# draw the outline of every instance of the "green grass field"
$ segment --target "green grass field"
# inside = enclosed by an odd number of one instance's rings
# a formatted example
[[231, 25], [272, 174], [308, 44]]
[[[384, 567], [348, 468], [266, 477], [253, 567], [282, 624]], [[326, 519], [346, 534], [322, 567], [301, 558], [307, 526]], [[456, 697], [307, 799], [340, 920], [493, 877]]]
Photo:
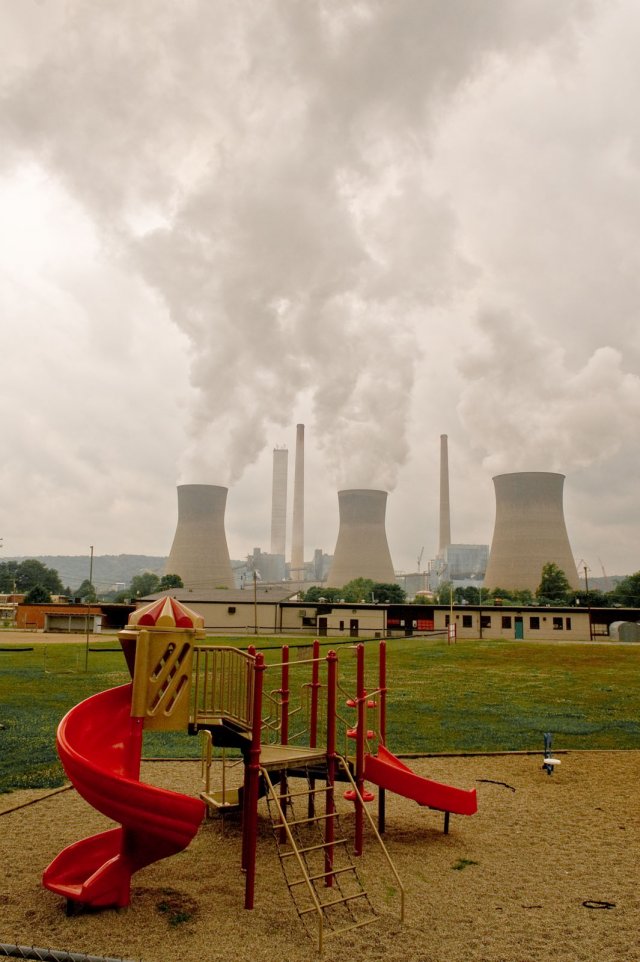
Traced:
[[[387, 743], [393, 751], [405, 753], [542, 750], [544, 731], [553, 732], [553, 749], [640, 749], [640, 647], [609, 644], [586, 645], [483, 641], [467, 641], [448, 646], [443, 640], [395, 639], [388, 643], [388, 676]], [[55, 748], [55, 729], [67, 710], [90, 694], [129, 681], [122, 653], [110, 650], [118, 643], [113, 641], [92, 644], [85, 673], [85, 646], [69, 644], [49, 645], [34, 643], [32, 651], [0, 651], [0, 790], [56, 786], [64, 783]], [[145, 737], [145, 756], [199, 756], [199, 740], [180, 734], [149, 733]], [[329, 639], [321, 651], [336, 647], [340, 655], [340, 679], [347, 692], [353, 689], [354, 650]], [[377, 676], [377, 643], [367, 643], [367, 687], [374, 689]], [[279, 641], [259, 639], [268, 663], [279, 660]], [[257, 639], [216, 639], [216, 643], [244, 647]], [[310, 644], [307, 640], [289, 640], [290, 647]], [[277, 688], [277, 677], [266, 683]]]

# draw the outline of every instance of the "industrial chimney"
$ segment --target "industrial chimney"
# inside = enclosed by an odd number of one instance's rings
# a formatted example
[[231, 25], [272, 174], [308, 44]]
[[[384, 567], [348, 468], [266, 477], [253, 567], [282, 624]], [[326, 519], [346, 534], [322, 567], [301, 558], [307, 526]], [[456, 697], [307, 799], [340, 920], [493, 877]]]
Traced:
[[438, 554], [442, 555], [443, 551], [451, 544], [450, 513], [448, 455], [448, 436], [444, 434], [440, 436], [440, 502], [439, 525], [439, 541]]
[[285, 556], [288, 465], [288, 452], [286, 448], [275, 448], [273, 452], [272, 503], [271, 522], [271, 542], [270, 551], [272, 555]]
[[222, 486], [199, 484], [178, 485], [178, 522], [169, 557], [166, 564], [166, 572], [180, 575], [185, 587], [194, 590], [211, 590], [218, 587], [234, 588], [234, 581], [224, 527], [224, 518], [228, 488]]
[[356, 578], [363, 577], [377, 582], [395, 583], [395, 576], [385, 530], [385, 519], [387, 492], [382, 490], [366, 489], [350, 489], [338, 491], [339, 509], [339, 531], [332, 564], [328, 574], [327, 585], [331, 587], [339, 587]]
[[564, 572], [571, 586], [578, 589], [579, 582], [565, 523], [563, 507], [563, 488], [565, 475], [545, 472], [523, 472], [499, 475], [493, 478], [496, 498], [496, 512], [494, 533], [484, 583], [486, 588], [525, 589], [535, 591], [540, 584], [542, 569], [547, 562], [554, 562]]
[[292, 548], [290, 570], [290, 576], [292, 580], [304, 581], [304, 424], [298, 424], [296, 428], [296, 440], [292, 529]]

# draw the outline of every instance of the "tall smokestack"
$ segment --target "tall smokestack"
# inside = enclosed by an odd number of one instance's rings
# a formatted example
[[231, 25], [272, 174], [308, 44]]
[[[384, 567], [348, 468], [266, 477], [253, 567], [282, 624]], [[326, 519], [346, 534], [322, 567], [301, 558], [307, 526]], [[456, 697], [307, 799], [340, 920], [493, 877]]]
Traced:
[[296, 440], [292, 532], [292, 546], [290, 574], [292, 580], [304, 580], [304, 424], [297, 424], [296, 429]]
[[271, 519], [271, 544], [270, 551], [272, 555], [285, 555], [286, 533], [287, 488], [288, 474], [288, 452], [286, 448], [275, 448], [273, 453], [272, 504]]
[[201, 590], [211, 590], [217, 587], [233, 588], [234, 584], [224, 525], [224, 519], [228, 489], [221, 486], [198, 484], [178, 485], [178, 522], [172, 546], [166, 565], [166, 573], [179, 574], [186, 588]]
[[368, 489], [349, 489], [338, 492], [340, 525], [335, 551], [327, 582], [329, 587], [340, 587], [355, 578], [362, 577], [378, 582], [395, 583], [395, 576], [385, 530], [387, 491]]
[[553, 561], [565, 574], [571, 586], [578, 589], [579, 582], [565, 523], [563, 507], [563, 488], [565, 475], [545, 472], [522, 472], [499, 475], [493, 478], [496, 500], [496, 512], [494, 533], [484, 583], [487, 588], [523, 589], [536, 590], [540, 584], [543, 565]]
[[449, 485], [448, 454], [448, 436], [444, 434], [440, 436], [440, 505], [439, 528], [439, 544], [438, 553], [441, 554], [451, 543], [450, 516]]

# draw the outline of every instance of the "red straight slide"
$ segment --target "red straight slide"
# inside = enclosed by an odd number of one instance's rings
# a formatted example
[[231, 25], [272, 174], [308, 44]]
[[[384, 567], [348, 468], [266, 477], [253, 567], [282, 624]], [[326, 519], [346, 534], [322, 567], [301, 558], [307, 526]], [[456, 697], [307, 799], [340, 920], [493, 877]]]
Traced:
[[376, 755], [366, 754], [364, 776], [366, 780], [394, 793], [415, 800], [418, 804], [445, 812], [464, 815], [474, 815], [477, 810], [476, 790], [463, 790], [430, 780], [418, 775], [380, 744]]
[[132, 685], [128, 684], [93, 695], [69, 711], [58, 727], [57, 746], [60, 759], [69, 778], [81, 796], [91, 805], [120, 826], [68, 845], [43, 872], [43, 886], [73, 902], [98, 907], [129, 905], [131, 875], [142, 867], [185, 849], [197, 832], [205, 814], [205, 806], [200, 800], [140, 782], [139, 775], [143, 720], [130, 717]]

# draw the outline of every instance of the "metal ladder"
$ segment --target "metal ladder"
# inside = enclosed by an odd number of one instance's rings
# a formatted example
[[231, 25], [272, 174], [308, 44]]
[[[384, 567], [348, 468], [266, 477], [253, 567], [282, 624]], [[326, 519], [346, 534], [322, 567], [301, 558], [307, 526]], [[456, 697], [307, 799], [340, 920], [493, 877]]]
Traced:
[[[325, 937], [342, 934], [376, 921], [378, 916], [363, 885], [351, 855], [349, 841], [341, 831], [339, 815], [331, 803], [331, 794], [336, 788], [328, 784], [316, 786], [317, 768], [312, 774], [306, 769], [306, 788], [291, 792], [285, 773], [281, 773], [281, 781], [274, 784], [267, 769], [261, 769], [267, 788], [267, 802], [274, 836], [284, 876], [298, 914], [310, 935], [312, 920], [317, 922], [318, 951], [322, 954]], [[404, 889], [370, 815], [369, 820], [395, 876], [401, 896], [401, 917], [404, 918]], [[333, 821], [333, 839], [326, 841], [325, 828], [328, 820]], [[347, 765], [341, 760], [353, 789], [358, 792]], [[296, 772], [296, 780], [300, 779], [302, 772]], [[317, 812], [318, 804], [324, 809]]]

